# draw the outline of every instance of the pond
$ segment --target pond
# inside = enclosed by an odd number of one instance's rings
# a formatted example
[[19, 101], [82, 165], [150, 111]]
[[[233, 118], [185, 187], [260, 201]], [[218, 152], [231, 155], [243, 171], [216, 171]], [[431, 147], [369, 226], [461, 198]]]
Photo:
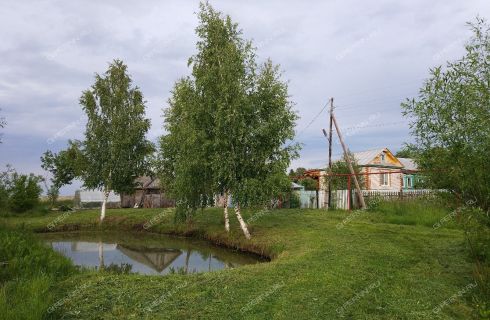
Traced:
[[207, 242], [184, 238], [144, 233], [84, 232], [82, 233], [49, 233], [40, 235], [41, 239], [55, 250], [70, 258], [75, 265], [98, 269], [114, 270], [125, 273], [135, 273], [151, 275], [164, 275], [170, 273], [187, 273], [206, 272], [228, 268], [235, 268], [243, 265], [254, 264], [265, 260], [257, 256], [215, 246]]

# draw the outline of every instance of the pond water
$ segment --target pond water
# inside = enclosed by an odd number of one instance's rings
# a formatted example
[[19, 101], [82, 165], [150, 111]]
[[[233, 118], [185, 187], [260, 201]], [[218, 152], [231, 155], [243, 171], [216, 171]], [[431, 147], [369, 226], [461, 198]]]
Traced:
[[40, 234], [41, 239], [55, 250], [70, 258], [75, 265], [98, 269], [102, 268], [122, 272], [127, 272], [152, 275], [162, 275], [170, 273], [188, 273], [205, 272], [229, 268], [233, 268], [248, 264], [258, 263], [264, 260], [256, 256], [228, 249], [218, 247], [205, 242], [184, 238], [142, 233], [117, 233], [86, 232], [82, 233], [64, 233]]

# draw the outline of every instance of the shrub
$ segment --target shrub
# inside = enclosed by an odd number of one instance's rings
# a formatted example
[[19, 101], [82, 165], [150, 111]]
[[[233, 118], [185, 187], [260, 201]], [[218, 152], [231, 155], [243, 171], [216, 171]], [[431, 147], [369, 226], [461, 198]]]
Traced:
[[0, 206], [1, 214], [5, 214], [9, 211], [13, 211], [17, 213], [25, 212], [34, 208], [39, 205], [39, 200], [42, 190], [39, 184], [43, 179], [42, 177], [31, 174], [27, 175], [17, 173], [14, 169], [9, 166], [8, 165], [6, 170], [0, 173]]
[[291, 192], [289, 200], [290, 208], [300, 208], [301, 203], [299, 195], [295, 192]]
[[24, 212], [31, 209], [35, 208], [39, 203], [39, 198], [41, 194], [42, 190], [38, 183], [43, 179], [39, 177], [32, 174], [28, 175], [14, 173], [13, 177], [12, 186], [10, 192], [9, 205], [10, 209], [16, 212]]

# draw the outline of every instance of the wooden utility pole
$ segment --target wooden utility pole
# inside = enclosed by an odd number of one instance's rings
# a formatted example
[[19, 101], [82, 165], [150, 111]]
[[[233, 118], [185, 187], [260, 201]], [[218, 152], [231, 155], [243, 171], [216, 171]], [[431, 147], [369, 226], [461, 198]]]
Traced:
[[[332, 144], [333, 134], [332, 136], [333, 130], [332, 122], [333, 112], [333, 96], [330, 100], [330, 106], [329, 127], [329, 134], [328, 138], [329, 144], [329, 156], [328, 169], [329, 167], [328, 173], [332, 173]], [[327, 175], [328, 183], [328, 208], [330, 211], [331, 207], [331, 198], [332, 194], [331, 189], [332, 187], [331, 178], [332, 177]]]
[[[340, 130], [333, 112], [332, 111], [332, 115], [331, 115], [333, 123], [334, 124], [340, 141], [344, 152], [345, 158], [352, 176], [353, 176], [356, 189], [361, 206], [362, 210], [367, 208], [358, 181], [357, 177], [353, 168], [352, 165], [349, 153], [347, 148], [342, 137]], [[350, 200], [350, 193], [349, 195], [348, 194]]]

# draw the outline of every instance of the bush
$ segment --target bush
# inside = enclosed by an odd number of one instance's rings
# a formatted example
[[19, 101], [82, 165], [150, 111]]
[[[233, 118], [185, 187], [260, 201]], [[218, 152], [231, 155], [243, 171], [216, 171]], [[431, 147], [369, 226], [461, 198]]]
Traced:
[[12, 187], [9, 191], [10, 191], [9, 205], [10, 209], [16, 212], [24, 212], [31, 209], [35, 208], [39, 203], [39, 198], [41, 194], [42, 190], [39, 184], [41, 178], [33, 175], [33, 174], [28, 175], [20, 174], [20, 175], [15, 173], [13, 176]]
[[42, 177], [31, 174], [27, 175], [18, 173], [9, 166], [8, 166], [6, 171], [0, 173], [0, 206], [1, 214], [5, 214], [9, 211], [20, 213], [33, 209], [38, 206], [40, 197], [42, 190], [39, 184], [43, 179]]
[[299, 195], [295, 192], [291, 192], [290, 196], [289, 201], [290, 208], [300, 208], [301, 203]]

